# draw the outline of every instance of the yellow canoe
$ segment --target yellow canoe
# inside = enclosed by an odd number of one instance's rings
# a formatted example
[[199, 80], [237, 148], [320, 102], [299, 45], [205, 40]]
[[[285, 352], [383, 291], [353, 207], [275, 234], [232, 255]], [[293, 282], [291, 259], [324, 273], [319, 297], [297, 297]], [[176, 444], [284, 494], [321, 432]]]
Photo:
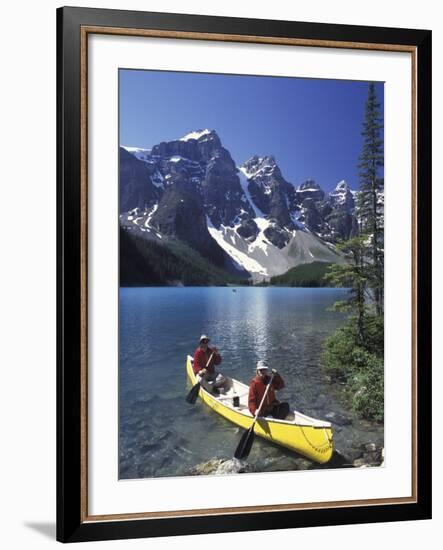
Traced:
[[[254, 430], [256, 435], [296, 452], [317, 463], [326, 463], [331, 459], [333, 452], [333, 435], [331, 423], [311, 418], [295, 410], [288, 420], [281, 420], [270, 417], [261, 417], [257, 420]], [[199, 396], [205, 404], [230, 421], [246, 430], [250, 428], [254, 418], [248, 408], [248, 386], [234, 379], [225, 376], [228, 380], [226, 393], [218, 396], [212, 395], [201, 387], [199, 392]], [[192, 385], [196, 384], [197, 380], [192, 368], [193, 358], [188, 355], [186, 363], [187, 375]], [[239, 406], [233, 406], [233, 396], [239, 396]]]

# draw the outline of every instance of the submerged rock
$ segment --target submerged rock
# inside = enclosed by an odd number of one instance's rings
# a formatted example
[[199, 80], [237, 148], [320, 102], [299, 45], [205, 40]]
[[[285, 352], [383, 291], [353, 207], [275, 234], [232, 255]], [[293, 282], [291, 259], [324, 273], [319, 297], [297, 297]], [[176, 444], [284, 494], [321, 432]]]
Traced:
[[266, 458], [262, 464], [264, 468], [260, 468], [259, 471], [290, 471], [307, 470], [311, 468], [313, 463], [307, 459], [302, 457], [281, 455], [276, 457], [270, 457]]
[[355, 468], [367, 468], [371, 466], [365, 462], [365, 459], [361, 458], [356, 460], [355, 460], [353, 464]]
[[[349, 456], [343, 454], [340, 450], [336, 449], [334, 452], [332, 457], [330, 461], [324, 465], [322, 465], [322, 468], [329, 469], [342, 468], [351, 467], [353, 466], [353, 462]], [[319, 468], [316, 464], [313, 469]]]
[[295, 466], [293, 469], [300, 470], [307, 470], [312, 468], [314, 463], [313, 462], [303, 458], [298, 458], [294, 460]]
[[347, 465], [352, 465], [355, 460], [362, 457], [362, 453], [360, 449], [348, 448], [345, 453], [341, 453]]
[[254, 467], [250, 464], [236, 459], [218, 459], [214, 458], [205, 462], [198, 464], [190, 469], [189, 472], [192, 475], [219, 475], [251, 472], [255, 471]]
[[208, 461], [198, 464], [194, 466], [190, 469], [189, 473], [193, 475], [207, 475], [215, 473], [217, 469], [224, 461], [223, 459], [215, 459], [215, 458]]
[[384, 464], [384, 448], [379, 448], [373, 443], [363, 444], [360, 448], [360, 456], [353, 461], [354, 467], [376, 467]]
[[245, 473], [255, 471], [255, 470], [251, 464], [234, 458], [229, 460], [224, 461], [220, 464], [214, 474], [224, 474]]
[[333, 423], [343, 426], [347, 426], [352, 424], [353, 422], [352, 418], [334, 412], [330, 412], [330, 413], [325, 414], [325, 418]]
[[143, 455], [159, 449], [160, 447], [159, 443], [155, 442], [153, 443], [147, 443], [143, 445], [142, 445], [140, 450]]

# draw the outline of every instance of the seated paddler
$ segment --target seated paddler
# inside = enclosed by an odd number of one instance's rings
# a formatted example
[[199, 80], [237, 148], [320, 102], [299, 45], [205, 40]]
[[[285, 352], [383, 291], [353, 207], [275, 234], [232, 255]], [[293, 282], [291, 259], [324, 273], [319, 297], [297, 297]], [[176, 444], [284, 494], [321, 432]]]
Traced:
[[270, 384], [269, 390], [267, 391], [265, 399], [260, 412], [260, 416], [271, 416], [278, 419], [285, 419], [289, 412], [289, 404], [286, 402], [280, 402], [276, 397], [275, 392], [282, 389], [285, 385], [283, 379], [275, 369], [271, 369], [266, 361], [260, 359], [256, 366], [256, 376], [250, 381], [248, 403], [250, 413], [255, 416], [265, 394], [266, 388]]
[[215, 366], [221, 365], [222, 358], [216, 346], [209, 347], [210, 338], [204, 334], [200, 338], [199, 345], [195, 351], [193, 365], [193, 371], [201, 385], [205, 390], [214, 395], [218, 395], [224, 392], [224, 387], [226, 380], [222, 374], [216, 371]]

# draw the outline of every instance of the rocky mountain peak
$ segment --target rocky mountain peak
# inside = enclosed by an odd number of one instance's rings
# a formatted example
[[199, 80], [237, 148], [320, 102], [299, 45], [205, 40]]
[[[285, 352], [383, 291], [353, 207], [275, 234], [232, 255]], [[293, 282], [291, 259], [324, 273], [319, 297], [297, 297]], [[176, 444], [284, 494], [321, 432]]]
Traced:
[[341, 180], [336, 186], [334, 191], [337, 192], [343, 192], [350, 188], [349, 187], [348, 183], [344, 180]]
[[203, 129], [198, 129], [188, 133], [179, 140], [182, 141], [187, 141], [194, 140], [201, 141], [216, 140], [216, 139], [220, 140], [215, 130]]
[[201, 158], [206, 161], [218, 153], [220, 157], [220, 153], [225, 154], [225, 150], [222, 146], [220, 138], [215, 130], [204, 129], [204, 130], [198, 129], [187, 134], [178, 140], [180, 143], [195, 147], [198, 151]]
[[298, 186], [297, 191], [316, 191], [321, 190], [320, 186], [316, 181], [312, 179], [307, 180]]
[[348, 184], [345, 180], [341, 180], [336, 186], [334, 190], [329, 193], [329, 202], [333, 207], [337, 208], [342, 209], [349, 213], [353, 211], [355, 204], [354, 195]]
[[307, 198], [311, 199], [315, 201], [319, 201], [323, 200], [325, 196], [325, 192], [321, 188], [319, 184], [313, 179], [309, 179], [304, 182], [297, 188], [296, 193], [298, 200], [300, 204]]
[[146, 156], [141, 160], [146, 160], [150, 157], [155, 157], [164, 159], [172, 159], [176, 161], [179, 157], [196, 162], [207, 161], [218, 152], [225, 151], [222, 146], [220, 138], [214, 130], [196, 130], [185, 135], [182, 138], [166, 142], [162, 142], [154, 146]]
[[292, 235], [291, 231], [295, 228], [291, 215], [295, 207], [295, 190], [292, 184], [284, 179], [274, 156], [269, 155], [264, 157], [253, 156], [242, 165], [240, 169], [248, 181], [247, 189], [252, 201], [274, 226], [266, 229], [265, 236], [270, 242], [279, 248], [283, 248], [289, 241]]
[[273, 155], [261, 157], [255, 155], [243, 163], [241, 167], [242, 171], [248, 179], [255, 178], [259, 176], [271, 176], [277, 170], [279, 173], [279, 169], [274, 157]]

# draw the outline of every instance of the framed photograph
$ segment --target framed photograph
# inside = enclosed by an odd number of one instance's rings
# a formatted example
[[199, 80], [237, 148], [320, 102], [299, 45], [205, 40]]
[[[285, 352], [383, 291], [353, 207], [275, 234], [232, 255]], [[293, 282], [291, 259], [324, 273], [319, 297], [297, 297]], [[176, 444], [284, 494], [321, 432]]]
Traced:
[[421, 519], [431, 518], [431, 31], [80, 8], [60, 8], [57, 12], [58, 126], [58, 406], [57, 539], [68, 542]]

